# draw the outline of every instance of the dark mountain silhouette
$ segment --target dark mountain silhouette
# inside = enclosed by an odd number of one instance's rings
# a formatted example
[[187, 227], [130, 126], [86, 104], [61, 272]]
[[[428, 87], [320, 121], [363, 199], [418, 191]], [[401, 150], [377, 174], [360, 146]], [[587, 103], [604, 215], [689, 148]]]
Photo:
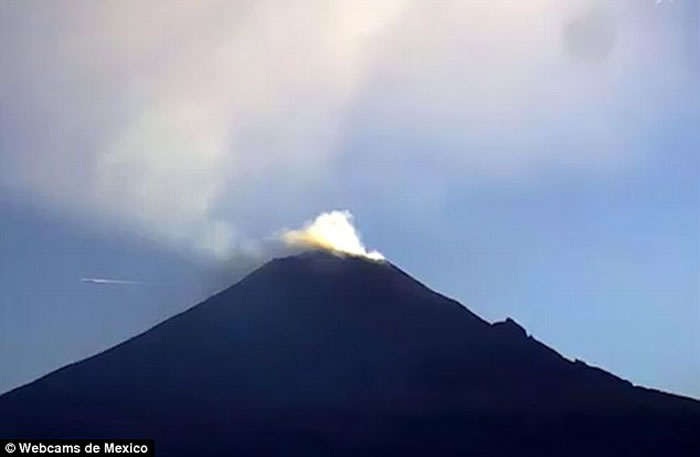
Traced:
[[490, 325], [456, 302], [435, 293], [390, 264], [317, 252], [273, 260], [218, 295], [103, 353], [71, 365], [0, 397], [0, 437], [83, 438], [155, 438], [158, 456], [389, 456], [665, 456], [700, 455], [700, 402], [635, 386], [602, 370], [568, 360], [530, 336], [513, 319]]

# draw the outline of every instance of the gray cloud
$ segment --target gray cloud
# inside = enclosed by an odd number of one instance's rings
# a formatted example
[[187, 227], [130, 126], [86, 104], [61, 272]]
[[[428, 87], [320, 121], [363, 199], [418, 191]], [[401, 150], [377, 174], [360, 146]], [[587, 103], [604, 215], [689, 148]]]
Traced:
[[[43, 2], [3, 2], [0, 15], [1, 66], [0, 185], [16, 193], [71, 212], [89, 221], [136, 231], [165, 244], [220, 255], [260, 253], [260, 237], [313, 216], [327, 207], [324, 198], [363, 188], [375, 191], [410, 180], [415, 205], [440, 186], [431, 176], [496, 181], [531, 176], [551, 168], [590, 171], [617, 169], [639, 159], [635, 149], [676, 92], [668, 88], [642, 100], [651, 87], [683, 88], [686, 80], [673, 46], [662, 51], [644, 34], [649, 25], [636, 23], [628, 1], [603, 8], [600, 2], [509, 1], [427, 2], [404, 0], [329, 2], [309, 0], [302, 6], [288, 2], [139, 2], [133, 1], [71, 2], [69, 6]], [[605, 58], [603, 65], [581, 69], [569, 56]], [[640, 50], [664, 57], [662, 62], [647, 60]], [[369, 148], [350, 148], [356, 138], [362, 138]], [[670, 37], [670, 26], [655, 31]]]
[[607, 58], [614, 48], [617, 33], [615, 21], [610, 13], [600, 5], [596, 5], [595, 7], [580, 13], [571, 19], [564, 28], [564, 42], [566, 50], [574, 57], [586, 60], [598, 60]]

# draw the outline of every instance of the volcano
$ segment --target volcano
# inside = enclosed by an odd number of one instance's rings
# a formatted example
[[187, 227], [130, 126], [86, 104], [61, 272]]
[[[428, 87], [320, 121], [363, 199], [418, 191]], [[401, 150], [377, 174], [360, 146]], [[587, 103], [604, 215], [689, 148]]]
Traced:
[[522, 455], [527, 456], [665, 456], [700, 455], [700, 401], [635, 386], [609, 373], [579, 361], [570, 361], [536, 340], [511, 318], [491, 325], [455, 301], [434, 292], [389, 263], [314, 251], [270, 261], [236, 284], [192, 308], [115, 347], [0, 396], [0, 438], [154, 438], [158, 456], [466, 456]]

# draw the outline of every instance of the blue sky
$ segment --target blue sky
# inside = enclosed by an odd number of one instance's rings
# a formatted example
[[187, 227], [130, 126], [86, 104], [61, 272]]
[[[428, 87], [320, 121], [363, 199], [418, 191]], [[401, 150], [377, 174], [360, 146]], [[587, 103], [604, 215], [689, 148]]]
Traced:
[[[700, 397], [700, 37], [697, 1], [511, 1], [435, 2], [384, 0], [377, 2], [305, 2], [304, 7], [268, 2], [185, 2], [174, 7], [168, 2], [70, 2], [70, 8], [42, 2], [4, 2], [0, 11], [0, 99], [0, 387], [0, 392], [113, 344], [204, 298], [268, 255], [268, 239], [329, 209], [351, 209], [366, 243], [433, 288], [455, 298], [490, 321], [512, 316], [535, 336], [566, 355], [612, 371], [639, 384]], [[109, 286], [81, 283], [82, 277], [108, 277], [144, 281], [139, 285]]]

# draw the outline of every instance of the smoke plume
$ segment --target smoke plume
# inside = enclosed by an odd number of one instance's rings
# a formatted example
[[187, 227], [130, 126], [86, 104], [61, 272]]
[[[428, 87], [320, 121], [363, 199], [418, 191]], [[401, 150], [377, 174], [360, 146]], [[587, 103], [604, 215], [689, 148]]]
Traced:
[[[394, 189], [393, 212], [414, 213], [417, 225], [446, 198], [443, 187], [461, 188], [461, 183], [508, 182], [550, 170], [587, 173], [615, 169], [631, 161], [660, 116], [687, 87], [687, 41], [670, 22], [641, 21], [641, 15], [682, 14], [680, 2], [656, 6], [654, 2], [581, 0], [562, 2], [548, 0], [455, 2], [397, 0], [276, 2], [156, 1], [44, 2], [29, 1], [0, 3], [0, 190], [92, 224], [134, 232], [167, 246], [225, 258], [258, 249], [259, 238], [323, 207], [342, 206], [356, 208]], [[332, 213], [307, 229], [306, 239], [321, 240], [367, 255], [339, 214]], [[326, 222], [344, 234], [340, 239], [328, 234]]]
[[353, 225], [353, 214], [349, 211], [334, 210], [320, 214], [315, 219], [304, 224], [302, 228], [295, 230], [287, 230], [282, 235], [282, 241], [293, 247], [299, 247], [320, 248], [343, 254], [363, 257], [373, 260], [384, 260], [384, 256], [376, 250], [368, 251], [362, 241], [359, 233]]

